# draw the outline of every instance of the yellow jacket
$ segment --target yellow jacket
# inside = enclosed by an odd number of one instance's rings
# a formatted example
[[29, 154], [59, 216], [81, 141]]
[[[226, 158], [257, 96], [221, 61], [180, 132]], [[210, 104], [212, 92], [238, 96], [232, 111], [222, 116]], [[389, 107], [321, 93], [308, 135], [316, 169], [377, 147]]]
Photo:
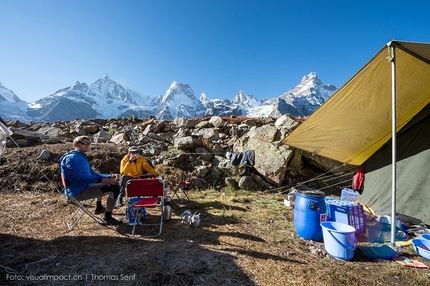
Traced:
[[143, 170], [147, 171], [149, 173], [155, 176], [158, 176], [158, 173], [148, 164], [146, 160], [142, 157], [137, 158], [136, 161], [129, 162], [129, 154], [126, 154], [121, 161], [120, 167], [120, 171], [121, 175], [126, 175], [133, 178], [138, 178], [143, 175]]

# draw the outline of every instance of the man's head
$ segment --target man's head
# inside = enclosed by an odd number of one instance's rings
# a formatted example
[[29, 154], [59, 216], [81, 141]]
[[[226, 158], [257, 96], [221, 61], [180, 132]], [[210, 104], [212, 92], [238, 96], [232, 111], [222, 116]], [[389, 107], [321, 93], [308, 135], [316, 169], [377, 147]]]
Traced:
[[75, 138], [73, 142], [73, 147], [78, 150], [84, 153], [89, 151], [91, 142], [90, 143], [90, 138], [86, 136], [79, 136]]
[[140, 152], [140, 150], [138, 146], [131, 146], [128, 150], [129, 153], [139, 154]]
[[134, 160], [138, 158], [140, 155], [140, 150], [138, 146], [131, 146], [128, 151], [129, 158], [130, 160]]

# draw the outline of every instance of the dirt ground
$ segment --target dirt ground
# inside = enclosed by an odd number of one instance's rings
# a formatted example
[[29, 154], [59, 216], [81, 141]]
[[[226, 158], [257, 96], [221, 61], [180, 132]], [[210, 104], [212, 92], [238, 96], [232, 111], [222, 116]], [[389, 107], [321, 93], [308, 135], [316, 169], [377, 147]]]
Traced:
[[[58, 158], [71, 147], [71, 143], [20, 148], [11, 148], [1, 155], [0, 174], [0, 246], [0, 284], [9, 285], [332, 285], [430, 285], [430, 271], [426, 269], [411, 268], [402, 266], [392, 260], [370, 260], [359, 247], [350, 261], [335, 260], [324, 252], [324, 243], [309, 241], [299, 238], [295, 232], [293, 223], [294, 209], [283, 205], [283, 195], [274, 193], [213, 190], [193, 190], [190, 194], [190, 200], [179, 206], [179, 199], [174, 197], [172, 219], [164, 223], [162, 234], [155, 238], [131, 238], [131, 227], [125, 223], [118, 226], [101, 226], [87, 216], [73, 229], [69, 230], [65, 223], [74, 208], [63, 196], [59, 175]], [[114, 145], [103, 144], [93, 146], [90, 159], [96, 170], [109, 173], [117, 167], [120, 159], [126, 151], [125, 147], [120, 150]], [[201, 226], [192, 227], [181, 222], [180, 214], [187, 209], [201, 214]], [[430, 261], [416, 255], [410, 246], [403, 249], [403, 255], [430, 265]], [[48, 161], [36, 160], [43, 149], [49, 150], [51, 157]], [[156, 232], [155, 228], [137, 227], [137, 235]], [[114, 210], [113, 216], [123, 219], [126, 207]], [[148, 221], [156, 215], [149, 213]]]

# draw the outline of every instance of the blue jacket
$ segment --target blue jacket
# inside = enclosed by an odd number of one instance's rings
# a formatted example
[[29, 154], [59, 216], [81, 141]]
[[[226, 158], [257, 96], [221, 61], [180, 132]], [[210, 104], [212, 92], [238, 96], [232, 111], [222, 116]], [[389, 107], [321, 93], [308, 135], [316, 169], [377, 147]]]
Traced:
[[66, 194], [68, 196], [75, 196], [88, 187], [93, 184], [100, 182], [102, 178], [109, 178], [112, 176], [109, 174], [98, 174], [92, 169], [87, 157], [84, 153], [76, 150], [73, 150], [63, 155], [60, 159], [61, 172], [65, 177], [67, 183]]

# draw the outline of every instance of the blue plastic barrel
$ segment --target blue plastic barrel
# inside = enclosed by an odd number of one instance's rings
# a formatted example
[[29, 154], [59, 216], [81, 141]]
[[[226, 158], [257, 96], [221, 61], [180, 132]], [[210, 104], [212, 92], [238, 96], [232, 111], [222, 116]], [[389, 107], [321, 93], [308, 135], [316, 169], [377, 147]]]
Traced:
[[294, 205], [294, 226], [297, 234], [301, 237], [307, 240], [320, 241], [323, 239], [323, 235], [322, 230], [320, 223], [325, 220], [326, 212], [325, 193], [321, 191], [317, 190], [308, 190], [304, 191], [298, 191], [297, 194]]

